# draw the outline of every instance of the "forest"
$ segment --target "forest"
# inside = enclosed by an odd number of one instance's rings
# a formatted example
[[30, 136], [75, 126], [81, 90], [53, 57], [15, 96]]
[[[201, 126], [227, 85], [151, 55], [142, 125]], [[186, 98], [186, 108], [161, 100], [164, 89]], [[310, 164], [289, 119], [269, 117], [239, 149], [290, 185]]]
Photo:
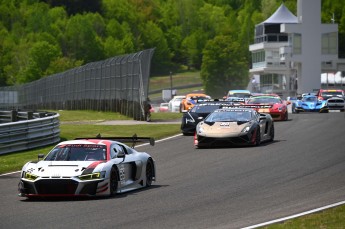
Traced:
[[[0, 87], [23, 84], [82, 65], [116, 56], [133, 53], [146, 49], [155, 48], [151, 66], [151, 77], [187, 70], [196, 70], [201, 72], [201, 76], [205, 86], [211, 94], [224, 88], [229, 89], [244, 86], [248, 81], [248, 70], [251, 65], [251, 58], [248, 46], [253, 43], [255, 26], [268, 18], [282, 3], [296, 16], [297, 0], [136, 0], [0, 0]], [[332, 19], [338, 24], [339, 32], [339, 57], [345, 58], [345, 5], [342, 0], [322, 0], [322, 23], [332, 23]]]

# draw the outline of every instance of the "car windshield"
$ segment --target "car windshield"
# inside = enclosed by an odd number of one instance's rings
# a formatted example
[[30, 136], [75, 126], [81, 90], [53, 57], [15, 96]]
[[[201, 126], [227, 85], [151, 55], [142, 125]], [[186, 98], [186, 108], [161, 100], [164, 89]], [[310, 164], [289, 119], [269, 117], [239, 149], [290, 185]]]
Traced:
[[250, 111], [242, 110], [220, 110], [210, 114], [205, 120], [205, 122], [232, 122], [243, 121], [247, 121], [251, 120], [251, 113]]
[[211, 98], [207, 96], [193, 96], [189, 98], [192, 100], [196, 100], [194, 101], [199, 100], [207, 100]]
[[248, 100], [247, 104], [267, 104], [278, 103], [282, 103], [282, 101], [278, 98], [270, 97], [267, 97], [263, 98], [252, 98]]
[[315, 96], [316, 97], [312, 96], [314, 97], [304, 97], [303, 96], [302, 101], [307, 102], [316, 102], [317, 101], [317, 97]]
[[70, 144], [68, 145], [59, 145], [54, 148], [46, 157], [44, 160], [47, 161], [93, 161], [106, 160], [106, 146], [102, 145], [88, 144]]
[[245, 98], [249, 98], [251, 95], [247, 93], [232, 93], [227, 97], [232, 97]]

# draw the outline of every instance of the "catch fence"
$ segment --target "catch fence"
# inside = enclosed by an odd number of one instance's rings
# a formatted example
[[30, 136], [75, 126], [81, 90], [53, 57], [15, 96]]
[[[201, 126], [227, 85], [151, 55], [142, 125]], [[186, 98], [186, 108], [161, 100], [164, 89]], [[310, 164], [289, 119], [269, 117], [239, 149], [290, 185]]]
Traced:
[[80, 67], [72, 69], [62, 73], [54, 74], [26, 84], [17, 86], [0, 87], [0, 109], [7, 109], [5, 110], [17, 109], [34, 110], [38, 109], [53, 110], [85, 110], [108, 111], [118, 112], [126, 116], [131, 117], [136, 120], [145, 120], [145, 113], [144, 108], [147, 101], [149, 88], [150, 65], [154, 49], [148, 49], [136, 53], [110, 58], [102, 61], [90, 63]]

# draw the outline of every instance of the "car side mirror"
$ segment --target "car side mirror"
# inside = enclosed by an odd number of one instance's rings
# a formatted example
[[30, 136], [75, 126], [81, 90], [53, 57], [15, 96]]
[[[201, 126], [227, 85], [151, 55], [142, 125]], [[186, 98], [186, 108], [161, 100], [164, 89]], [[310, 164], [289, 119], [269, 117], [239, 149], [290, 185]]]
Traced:
[[43, 159], [45, 155], [43, 154], [38, 154], [38, 161], [39, 161]]
[[118, 158], [125, 158], [125, 153], [123, 152], [118, 152], [117, 157]]

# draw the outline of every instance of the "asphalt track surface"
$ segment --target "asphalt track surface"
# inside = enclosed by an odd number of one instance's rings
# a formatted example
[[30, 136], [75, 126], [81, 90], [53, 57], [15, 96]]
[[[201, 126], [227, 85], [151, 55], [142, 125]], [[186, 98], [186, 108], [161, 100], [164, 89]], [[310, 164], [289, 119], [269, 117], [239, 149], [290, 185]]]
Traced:
[[345, 113], [333, 112], [326, 114], [291, 114], [288, 121], [275, 123], [276, 136], [274, 142], [263, 144], [258, 147], [242, 147], [210, 149], [195, 149], [193, 145], [193, 136], [179, 136], [166, 140], [157, 142], [155, 146], [142, 146], [137, 149], [149, 152], [156, 159], [158, 179], [151, 188], [122, 194], [112, 198], [80, 199], [51, 199], [32, 201], [17, 196], [18, 173], [0, 177], [1, 203], [0, 228], [106, 228], [160, 228], [241, 228], [300, 213], [345, 200]]

